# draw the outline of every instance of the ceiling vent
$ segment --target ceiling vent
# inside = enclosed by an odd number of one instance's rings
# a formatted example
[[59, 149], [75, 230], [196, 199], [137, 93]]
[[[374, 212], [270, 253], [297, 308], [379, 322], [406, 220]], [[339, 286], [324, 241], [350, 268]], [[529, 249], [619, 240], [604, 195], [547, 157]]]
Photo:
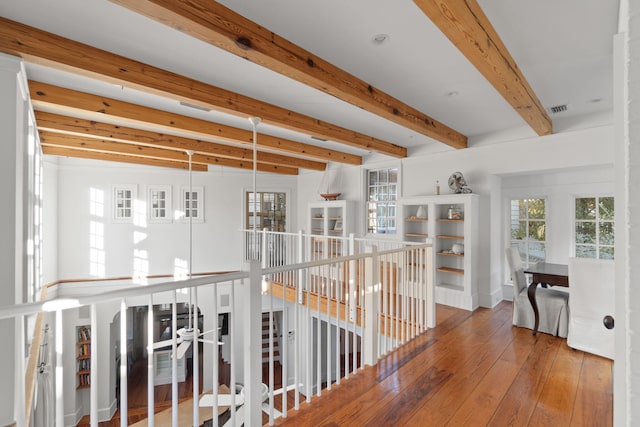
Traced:
[[190, 108], [198, 110], [207, 112], [211, 111], [211, 109], [192, 104], [186, 102], [180, 101], [180, 105]]
[[553, 114], [556, 114], [567, 111], [568, 110], [568, 106], [567, 104], [564, 104], [555, 106], [549, 108], [549, 112]]

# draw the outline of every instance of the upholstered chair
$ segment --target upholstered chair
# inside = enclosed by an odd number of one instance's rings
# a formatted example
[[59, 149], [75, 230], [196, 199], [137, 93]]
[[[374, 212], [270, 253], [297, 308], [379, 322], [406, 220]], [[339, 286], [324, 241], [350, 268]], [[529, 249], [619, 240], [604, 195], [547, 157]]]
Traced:
[[[539, 324], [538, 331], [565, 338], [568, 333], [569, 307], [569, 293], [565, 290], [540, 287], [536, 291], [536, 300], [539, 312]], [[506, 250], [507, 259], [510, 267], [514, 287], [513, 308], [513, 325], [530, 329], [534, 328], [534, 313], [527, 292], [528, 284], [519, 252], [517, 247], [511, 247]]]

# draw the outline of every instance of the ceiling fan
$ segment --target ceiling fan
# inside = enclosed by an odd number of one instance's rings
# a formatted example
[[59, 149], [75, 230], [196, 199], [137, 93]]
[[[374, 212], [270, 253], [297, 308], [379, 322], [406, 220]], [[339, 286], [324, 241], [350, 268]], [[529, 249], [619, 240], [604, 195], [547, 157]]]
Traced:
[[[204, 340], [201, 336], [215, 331], [212, 330], [201, 333], [197, 328], [192, 325], [193, 318], [192, 313], [191, 288], [189, 288], [188, 321], [188, 326], [180, 328], [175, 331], [176, 335], [175, 339], [178, 346], [176, 351], [177, 359], [183, 358], [187, 351], [195, 340], [206, 343], [222, 345], [223, 343], [219, 341]], [[194, 153], [192, 150], [185, 150], [189, 160], [189, 182], [188, 186], [189, 196], [188, 195], [189, 204], [187, 208], [190, 212], [188, 213], [189, 225], [189, 258], [188, 263], [189, 267], [188, 278], [192, 279], [192, 243], [193, 237], [191, 204], [193, 195], [192, 190], [192, 157]], [[154, 343], [153, 348], [156, 349], [167, 347], [173, 345], [173, 336], [172, 338]], [[219, 332], [222, 327], [218, 327]]]
[[[210, 331], [200, 332], [199, 329], [193, 327], [190, 320], [189, 326], [180, 328], [176, 330], [176, 341], [178, 345], [176, 352], [178, 360], [179, 359], [183, 358], [189, 348], [195, 339], [201, 342], [205, 343], [222, 345], [224, 342], [203, 339], [202, 336], [214, 332], [213, 330]], [[173, 338], [154, 343], [153, 348], [158, 349], [172, 346], [173, 342]], [[220, 330], [221, 326], [217, 329]]]

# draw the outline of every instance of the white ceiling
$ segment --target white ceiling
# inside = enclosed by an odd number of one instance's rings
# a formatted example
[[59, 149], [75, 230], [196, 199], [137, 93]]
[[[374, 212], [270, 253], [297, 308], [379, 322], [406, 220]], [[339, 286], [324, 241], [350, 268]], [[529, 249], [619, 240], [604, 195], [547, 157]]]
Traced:
[[[470, 146], [474, 145], [474, 138], [513, 129], [527, 129], [524, 135], [535, 136], [523, 120], [410, 0], [326, 0], [319, 2], [292, 0], [222, 0], [224, 5], [462, 133], [470, 137]], [[381, 118], [155, 22], [105, 0], [5, 0], [0, 3], [0, 15], [72, 39], [292, 110], [409, 148], [410, 154], [425, 148], [439, 150], [450, 149], [434, 140]], [[575, 118], [612, 109], [612, 37], [617, 31], [618, 0], [478, 0], [545, 108], [568, 103], [569, 111], [551, 116], [555, 124], [563, 118]], [[213, 112], [197, 111], [168, 100], [38, 66], [28, 65], [29, 78], [249, 129], [250, 125], [246, 119]], [[307, 143], [316, 143], [309, 136], [261, 124], [259, 131]], [[365, 151], [326, 141], [324, 146], [366, 156]], [[390, 35], [388, 43], [376, 46], [370, 39], [379, 33]]]

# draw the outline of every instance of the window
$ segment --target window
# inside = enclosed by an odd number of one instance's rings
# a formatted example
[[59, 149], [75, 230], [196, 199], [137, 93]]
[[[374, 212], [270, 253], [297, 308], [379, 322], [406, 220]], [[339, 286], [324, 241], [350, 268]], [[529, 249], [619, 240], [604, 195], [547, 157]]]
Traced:
[[585, 258], [614, 259], [614, 197], [587, 197], [587, 198], [575, 198], [575, 256]]
[[545, 260], [546, 256], [546, 208], [545, 199], [519, 199], [510, 201], [510, 226], [511, 246], [518, 247], [523, 263], [525, 267]]
[[188, 188], [183, 187], [181, 192], [182, 194], [182, 210], [183, 214], [182, 219], [187, 221], [190, 217], [193, 222], [204, 222], [204, 212], [203, 187], [192, 187], [190, 192]]
[[398, 192], [398, 168], [388, 168], [368, 171], [367, 189], [368, 191], [368, 203], [367, 232], [375, 234], [396, 234], [396, 204]]
[[116, 186], [113, 190], [114, 210], [113, 214], [114, 216], [114, 220], [118, 222], [133, 222], [133, 217], [134, 211], [133, 206], [136, 195], [135, 188], [134, 186]]
[[171, 222], [171, 186], [150, 186], [148, 192], [148, 214], [150, 222]]
[[254, 204], [254, 195], [252, 191], [245, 192], [245, 207], [246, 205], [245, 225], [247, 229], [253, 229], [255, 223], [257, 229], [261, 230], [265, 228], [271, 231], [282, 232], [286, 232], [286, 193], [282, 192], [256, 192], [257, 203]]

